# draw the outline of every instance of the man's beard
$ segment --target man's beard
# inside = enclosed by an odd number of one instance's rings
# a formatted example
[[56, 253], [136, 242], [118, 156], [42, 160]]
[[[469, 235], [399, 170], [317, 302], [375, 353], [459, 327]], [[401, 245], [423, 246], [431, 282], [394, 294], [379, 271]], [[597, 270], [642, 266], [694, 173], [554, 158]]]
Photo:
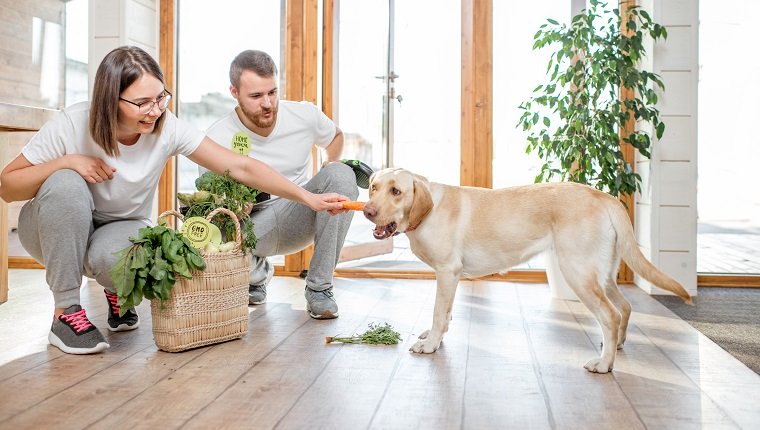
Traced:
[[[269, 109], [263, 109], [258, 113], [252, 112], [248, 110], [241, 104], [240, 106], [241, 110], [246, 118], [252, 122], [256, 126], [262, 128], [267, 128], [271, 127], [274, 123], [277, 116], [278, 108], [275, 104]], [[271, 112], [272, 114], [271, 118], [267, 119], [263, 118], [263, 114], [264, 115]]]

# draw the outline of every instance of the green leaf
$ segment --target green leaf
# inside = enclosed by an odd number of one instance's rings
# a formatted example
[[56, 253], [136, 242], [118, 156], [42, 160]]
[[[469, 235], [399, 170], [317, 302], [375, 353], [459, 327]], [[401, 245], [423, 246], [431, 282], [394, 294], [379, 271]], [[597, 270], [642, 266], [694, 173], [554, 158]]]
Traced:
[[185, 256], [187, 264], [190, 269], [195, 270], [201, 271], [205, 269], [206, 264], [202, 257], [194, 253], [190, 253]]
[[664, 134], [665, 129], [665, 125], [663, 122], [659, 122], [657, 125], [656, 130], [656, 135], [658, 140], [661, 139]]
[[192, 278], [192, 275], [184, 258], [181, 258], [177, 261], [172, 263], [172, 270], [176, 273], [188, 279]]
[[183, 242], [179, 239], [175, 239], [170, 242], [168, 249], [165, 252], [166, 257], [170, 262], [175, 263], [179, 261], [184, 261], [184, 259], [179, 253], [180, 249], [185, 246]]

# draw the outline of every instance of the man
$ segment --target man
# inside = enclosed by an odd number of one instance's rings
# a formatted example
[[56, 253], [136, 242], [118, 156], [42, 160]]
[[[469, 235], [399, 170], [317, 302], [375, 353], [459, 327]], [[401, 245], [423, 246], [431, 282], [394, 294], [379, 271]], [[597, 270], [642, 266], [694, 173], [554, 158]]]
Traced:
[[[318, 193], [335, 192], [355, 200], [358, 195], [356, 177], [350, 167], [338, 161], [342, 152], [343, 138], [341, 130], [314, 105], [306, 102], [280, 101], [278, 97], [277, 67], [269, 55], [261, 51], [247, 50], [238, 55], [230, 65], [231, 95], [239, 102], [234, 110], [211, 126], [206, 132], [209, 137], [220, 144], [266, 163], [292, 181], [310, 191]], [[251, 214], [257, 238], [249, 284], [249, 304], [260, 304], [266, 301], [266, 288], [273, 274], [273, 267], [265, 257], [273, 255], [287, 254], [301, 250], [314, 242], [315, 248], [306, 279], [305, 295], [307, 302], [307, 310], [312, 318], [325, 319], [338, 317], [338, 307], [332, 292], [333, 273], [353, 215], [351, 211], [332, 216], [327, 213], [318, 213], [303, 205], [274, 196], [255, 205]], [[314, 145], [323, 150], [325, 161], [321, 170], [312, 178], [312, 149]]]

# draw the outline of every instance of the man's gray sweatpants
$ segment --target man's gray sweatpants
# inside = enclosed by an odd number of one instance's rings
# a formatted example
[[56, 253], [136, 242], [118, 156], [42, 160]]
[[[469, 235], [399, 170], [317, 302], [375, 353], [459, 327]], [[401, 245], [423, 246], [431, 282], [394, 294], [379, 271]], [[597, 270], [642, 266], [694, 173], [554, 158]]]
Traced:
[[[256, 205], [251, 215], [257, 240], [253, 258], [250, 281], [253, 285], [262, 283], [267, 277], [267, 260], [263, 257], [298, 252], [314, 242], [315, 247], [305, 284], [312, 290], [321, 291], [331, 287], [334, 272], [354, 211], [332, 216], [326, 212], [316, 212], [303, 204], [280, 198], [273, 201]], [[335, 192], [354, 200], [358, 197], [358, 192], [355, 175], [352, 169], [343, 163], [331, 163], [320, 170], [303, 188], [315, 193], [324, 193]]]
[[87, 184], [79, 174], [72, 170], [65, 169], [53, 173], [43, 184], [35, 197], [24, 205], [20, 213], [18, 231], [21, 244], [30, 255], [46, 267], [46, 280], [53, 294], [56, 308], [64, 308], [80, 303], [79, 291], [84, 275], [95, 279], [110, 292], [115, 292], [109, 272], [118, 259], [114, 253], [130, 245], [129, 236], [137, 236], [139, 228], [149, 225], [145, 220], [121, 220], [107, 222], [99, 219], [94, 210], [93, 200]]

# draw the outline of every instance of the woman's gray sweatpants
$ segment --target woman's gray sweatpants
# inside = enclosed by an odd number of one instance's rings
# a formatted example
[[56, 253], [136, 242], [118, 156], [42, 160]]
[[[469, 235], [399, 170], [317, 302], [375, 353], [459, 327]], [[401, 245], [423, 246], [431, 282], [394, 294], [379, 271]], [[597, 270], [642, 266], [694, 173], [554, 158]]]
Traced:
[[139, 229], [150, 224], [143, 220], [127, 220], [109, 221], [99, 220], [94, 210], [94, 203], [87, 184], [79, 174], [72, 170], [65, 169], [55, 172], [45, 181], [34, 198], [25, 204], [20, 212], [18, 231], [21, 244], [32, 257], [46, 266], [46, 280], [53, 294], [56, 308], [64, 308], [80, 303], [79, 291], [84, 275], [95, 279], [110, 292], [114, 291], [109, 271], [119, 258], [114, 253], [130, 245], [129, 236], [137, 236]]
[[[250, 284], [254, 285], [262, 283], [267, 277], [267, 260], [263, 257], [298, 252], [314, 242], [315, 247], [305, 284], [312, 290], [319, 291], [331, 288], [334, 270], [353, 216], [353, 210], [334, 216], [324, 212], [316, 212], [304, 205], [288, 200], [280, 198], [273, 201], [256, 205], [251, 215], [257, 240], [257, 244], [253, 254]], [[358, 197], [358, 192], [355, 174], [351, 168], [341, 163], [331, 163], [320, 170], [303, 188], [315, 193], [324, 193], [335, 192], [354, 200]]]

